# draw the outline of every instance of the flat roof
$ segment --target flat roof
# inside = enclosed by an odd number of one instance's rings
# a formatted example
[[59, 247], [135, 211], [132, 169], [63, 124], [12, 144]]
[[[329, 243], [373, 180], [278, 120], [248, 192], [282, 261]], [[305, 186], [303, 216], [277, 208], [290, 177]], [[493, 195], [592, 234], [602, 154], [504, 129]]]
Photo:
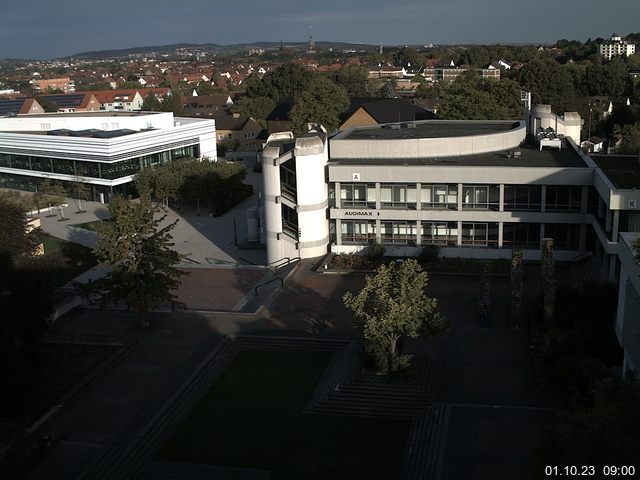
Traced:
[[537, 146], [524, 145], [515, 151], [521, 151], [520, 156], [513, 155], [513, 150], [460, 156], [421, 158], [368, 159], [364, 158], [330, 158], [330, 165], [370, 165], [374, 166], [391, 165], [460, 166], [474, 166], [478, 167], [489, 166], [512, 167], [549, 167], [564, 168], [568, 167], [579, 168], [587, 166], [578, 153], [563, 139], [562, 150], [544, 148], [541, 152]]
[[124, 112], [120, 111], [97, 111], [93, 112], [89, 111], [84, 111], [80, 112], [54, 112], [48, 113], [28, 114], [20, 115], [12, 118], [38, 118], [74, 116], [82, 117], [86, 116], [105, 117], [131, 117], [153, 115], [161, 114], [166, 112], [136, 111], [128, 111]]
[[481, 135], [504, 132], [522, 127], [519, 121], [463, 121], [441, 120], [430, 120], [424, 121], [378, 125], [371, 127], [357, 127], [332, 137], [337, 140], [346, 139], [350, 140], [393, 139], [445, 138]]
[[640, 189], [640, 158], [636, 155], [590, 155], [595, 162], [603, 171], [609, 180], [613, 183], [615, 188], [622, 189]]

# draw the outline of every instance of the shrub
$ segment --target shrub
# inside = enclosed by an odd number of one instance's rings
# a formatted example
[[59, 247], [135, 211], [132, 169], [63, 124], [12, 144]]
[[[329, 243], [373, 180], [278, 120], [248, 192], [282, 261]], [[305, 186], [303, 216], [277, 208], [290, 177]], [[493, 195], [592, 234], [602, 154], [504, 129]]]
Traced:
[[440, 247], [436, 245], [425, 245], [420, 254], [420, 258], [421, 262], [426, 263], [434, 263], [438, 261], [440, 252]]
[[385, 251], [385, 247], [377, 241], [374, 241], [369, 243], [367, 254], [370, 259], [378, 259], [382, 257], [384, 255]]

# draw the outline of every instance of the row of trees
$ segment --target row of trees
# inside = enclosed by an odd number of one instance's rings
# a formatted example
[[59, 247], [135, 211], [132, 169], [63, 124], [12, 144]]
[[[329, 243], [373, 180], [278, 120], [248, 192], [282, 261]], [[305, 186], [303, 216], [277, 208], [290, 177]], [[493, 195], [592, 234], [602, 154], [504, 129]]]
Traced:
[[223, 213], [252, 192], [252, 188], [242, 183], [246, 173], [243, 165], [239, 163], [199, 161], [192, 159], [186, 159], [165, 164], [152, 169], [144, 169], [136, 176], [135, 183], [141, 198], [148, 197], [155, 199], [166, 205], [170, 202], [176, 202], [181, 205], [185, 202], [192, 204], [198, 212], [204, 206], [215, 215], [219, 215]]

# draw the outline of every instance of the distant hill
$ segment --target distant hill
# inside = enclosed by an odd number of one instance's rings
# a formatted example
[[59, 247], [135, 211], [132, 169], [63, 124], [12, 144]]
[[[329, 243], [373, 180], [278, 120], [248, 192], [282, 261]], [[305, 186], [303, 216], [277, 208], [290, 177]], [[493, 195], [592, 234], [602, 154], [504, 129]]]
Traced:
[[[64, 58], [105, 59], [112, 58], [125, 57], [133, 54], [158, 53], [168, 53], [182, 48], [206, 51], [235, 52], [246, 50], [253, 48], [272, 49], [276, 49], [280, 47], [280, 42], [254, 42], [250, 43], [227, 45], [222, 45], [211, 43], [204, 44], [182, 43], [158, 46], [133, 47], [133, 48], [83, 52], [63, 57]], [[325, 50], [329, 49], [340, 50], [359, 50], [377, 47], [373, 45], [347, 43], [341, 42], [324, 42], [320, 41], [315, 43], [316, 47]], [[283, 44], [286, 48], [303, 49], [307, 48], [307, 42], [287, 42]]]

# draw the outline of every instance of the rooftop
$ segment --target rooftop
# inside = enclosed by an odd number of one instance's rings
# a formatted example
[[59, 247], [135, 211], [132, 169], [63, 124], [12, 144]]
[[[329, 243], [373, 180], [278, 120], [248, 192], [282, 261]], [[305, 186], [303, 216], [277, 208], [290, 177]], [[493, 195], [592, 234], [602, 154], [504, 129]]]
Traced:
[[470, 155], [455, 156], [438, 158], [412, 158], [372, 159], [356, 158], [350, 159], [331, 158], [330, 163], [334, 165], [370, 165], [375, 166], [388, 165], [392, 166], [409, 165], [449, 166], [502, 167], [532, 167], [581, 168], [587, 166], [579, 155], [567, 142], [563, 140], [562, 151], [544, 148], [541, 152], [537, 147], [530, 145], [523, 145], [515, 151], [503, 151]]
[[358, 127], [352, 130], [348, 130], [333, 138], [338, 139], [360, 140], [382, 139], [408, 139], [431, 138], [445, 138], [482, 135], [504, 132], [517, 129], [521, 124], [517, 121], [440, 121], [436, 120], [416, 123], [389, 124], [371, 127]]
[[165, 112], [135, 111], [120, 111], [116, 112], [112, 111], [98, 111], [94, 112], [57, 112], [38, 114], [30, 114], [17, 117], [18, 118], [34, 118], [67, 117], [71, 117], [75, 116], [80, 117], [135, 117], [160, 114]]
[[615, 188], [622, 189], [640, 189], [640, 160], [638, 156], [634, 155], [591, 155], [591, 157], [602, 170], [613, 184]]

